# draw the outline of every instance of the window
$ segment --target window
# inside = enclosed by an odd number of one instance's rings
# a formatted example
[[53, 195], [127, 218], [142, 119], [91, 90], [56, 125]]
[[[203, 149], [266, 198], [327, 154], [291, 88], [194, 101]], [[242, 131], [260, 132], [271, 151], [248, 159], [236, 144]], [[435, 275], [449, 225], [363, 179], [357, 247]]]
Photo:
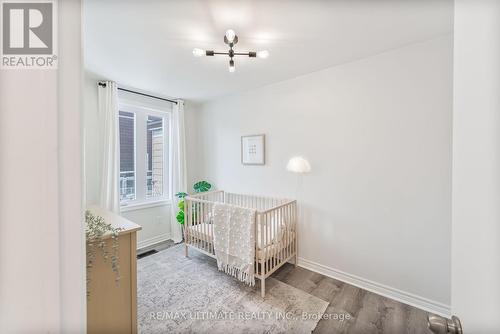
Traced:
[[120, 111], [119, 116], [120, 138], [120, 201], [134, 200], [136, 199], [135, 168], [135, 113]]
[[169, 124], [170, 112], [146, 107], [141, 104], [136, 104], [120, 101], [119, 124], [120, 152], [120, 172], [119, 181], [121, 206], [148, 203], [167, 200], [169, 196], [169, 173], [170, 169], [169, 148]]
[[147, 123], [147, 189], [146, 194], [147, 198], [162, 197], [164, 190], [163, 181], [164, 177], [163, 173], [164, 169], [164, 143], [163, 118], [152, 116], [148, 116]]

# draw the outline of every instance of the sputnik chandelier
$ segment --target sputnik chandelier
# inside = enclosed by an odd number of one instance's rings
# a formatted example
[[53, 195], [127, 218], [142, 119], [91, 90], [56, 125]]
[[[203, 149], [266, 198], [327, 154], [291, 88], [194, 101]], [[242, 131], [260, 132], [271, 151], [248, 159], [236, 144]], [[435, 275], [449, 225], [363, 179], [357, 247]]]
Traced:
[[226, 31], [224, 38], [224, 43], [229, 46], [228, 52], [217, 52], [213, 50], [205, 50], [197, 48], [193, 49], [193, 55], [197, 57], [206, 56], [222, 55], [226, 55], [230, 57], [229, 64], [229, 72], [234, 73], [235, 69], [234, 56], [247, 56], [251, 58], [256, 58], [254, 57], [262, 58], [266, 58], [269, 56], [269, 52], [265, 50], [260, 51], [240, 52], [235, 52], [233, 49], [234, 45], [238, 43], [238, 37], [233, 30], [230, 29]]

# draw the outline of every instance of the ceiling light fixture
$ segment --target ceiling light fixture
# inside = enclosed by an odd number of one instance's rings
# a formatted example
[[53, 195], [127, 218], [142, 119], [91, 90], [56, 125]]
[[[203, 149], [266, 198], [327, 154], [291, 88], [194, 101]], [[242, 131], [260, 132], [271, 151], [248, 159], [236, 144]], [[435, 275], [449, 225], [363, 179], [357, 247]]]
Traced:
[[242, 52], [235, 52], [233, 49], [234, 45], [238, 43], [238, 37], [232, 28], [226, 31], [224, 38], [224, 43], [229, 46], [228, 52], [218, 52], [211, 50], [204, 50], [197, 48], [193, 49], [193, 56], [199, 57], [204, 55], [208, 56], [221, 55], [226, 55], [230, 57], [229, 64], [229, 72], [233, 73], [235, 70], [234, 56], [247, 56], [253, 58], [257, 57], [262, 59], [268, 58], [269, 54], [267, 50], [258, 51]]

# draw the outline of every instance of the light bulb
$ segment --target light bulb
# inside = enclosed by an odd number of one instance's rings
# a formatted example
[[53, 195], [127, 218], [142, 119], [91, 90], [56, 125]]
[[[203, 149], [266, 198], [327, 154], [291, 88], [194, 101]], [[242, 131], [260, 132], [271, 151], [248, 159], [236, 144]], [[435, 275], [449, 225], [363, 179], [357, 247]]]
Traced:
[[235, 30], [230, 29], [226, 31], [225, 35], [229, 43], [232, 43], [233, 42], [236, 35], [234, 31]]
[[270, 53], [266, 50], [261, 50], [263, 51], [258, 51], [257, 53], [257, 57], [260, 58], [264, 58], [262, 59], [268, 58], [269, 54]]
[[197, 57], [198, 57], [202, 56], [206, 54], [205, 50], [199, 49], [200, 48], [197, 48], [193, 49], [193, 55]]
[[232, 73], [236, 70], [235, 69], [234, 61], [231, 59], [229, 63], [229, 72]]

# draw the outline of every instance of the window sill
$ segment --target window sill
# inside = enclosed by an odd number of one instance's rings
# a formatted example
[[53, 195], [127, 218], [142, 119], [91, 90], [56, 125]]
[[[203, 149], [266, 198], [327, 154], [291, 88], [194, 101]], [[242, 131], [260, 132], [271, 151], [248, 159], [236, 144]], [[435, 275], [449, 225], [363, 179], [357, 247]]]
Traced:
[[169, 200], [158, 200], [156, 201], [140, 202], [134, 203], [130, 203], [126, 205], [122, 205], [120, 208], [120, 212], [123, 212], [132, 211], [144, 209], [161, 206], [171, 205], [171, 201]]

